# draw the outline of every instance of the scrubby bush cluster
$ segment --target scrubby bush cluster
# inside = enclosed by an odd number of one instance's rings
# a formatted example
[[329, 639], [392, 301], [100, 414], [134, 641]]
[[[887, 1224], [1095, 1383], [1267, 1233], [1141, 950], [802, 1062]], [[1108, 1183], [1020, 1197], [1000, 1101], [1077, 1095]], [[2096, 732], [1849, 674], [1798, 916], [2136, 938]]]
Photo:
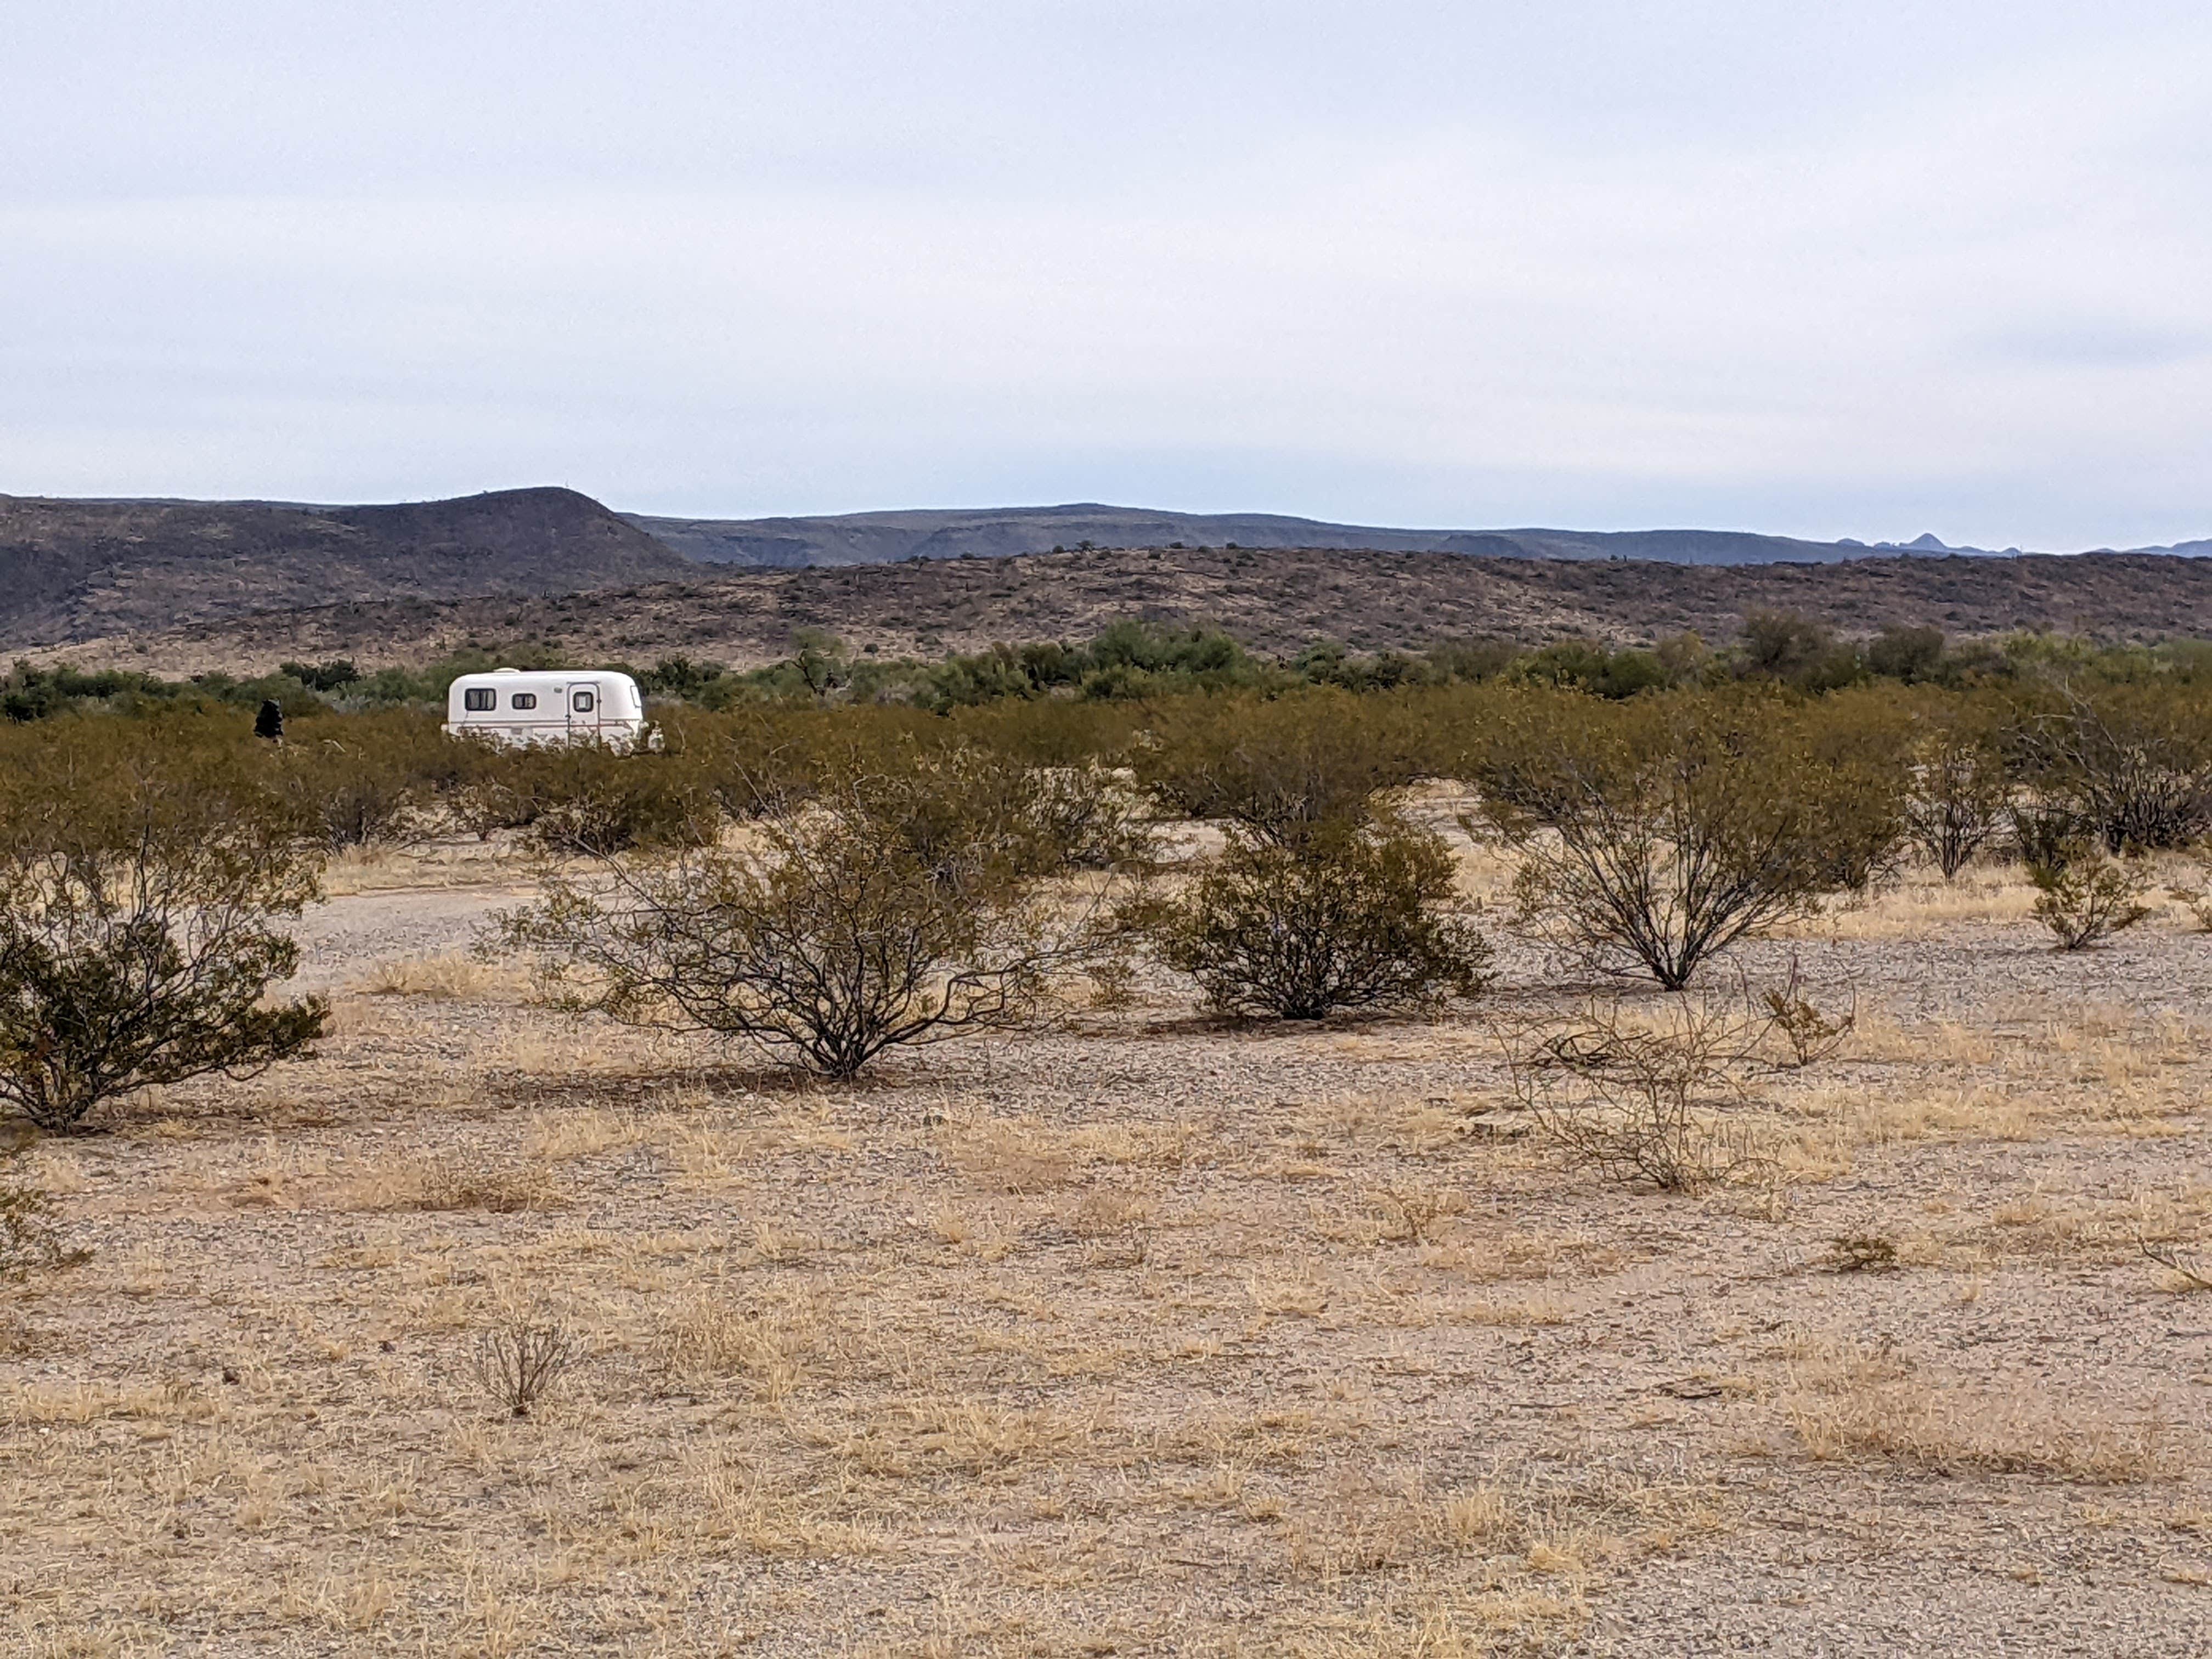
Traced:
[[1225, 853], [1204, 868], [1156, 926], [1161, 959], [1194, 978], [1212, 1009], [1228, 1014], [1312, 1020], [1344, 1009], [1413, 1010], [1477, 995], [1486, 981], [1490, 950], [1455, 894], [1455, 866], [1439, 837], [1385, 821], [1341, 824], [1286, 846], [1234, 831]]
[[1523, 921], [1599, 972], [1641, 971], [1669, 990], [1684, 987], [1709, 957], [1745, 936], [1814, 910], [1832, 892], [1863, 889], [1887, 864], [1903, 832], [1903, 778], [1892, 744], [1856, 740], [1862, 728], [1837, 722], [1832, 707], [1790, 703], [1771, 695], [1701, 693], [1585, 707], [1558, 698], [1515, 698], [1472, 735], [1465, 770], [1480, 788], [1484, 820], [1522, 853], [1516, 887]]
[[1111, 910], [1097, 902], [1050, 902], [1042, 889], [1054, 878], [1126, 860], [1109, 778], [1052, 778], [959, 745], [928, 747], [909, 742], [836, 759], [803, 791], [768, 799], [737, 844], [682, 845], [641, 856], [602, 859], [586, 871], [549, 870], [539, 901], [501, 918], [501, 942], [534, 957], [558, 1000], [630, 1023], [748, 1040], [830, 1079], [848, 1079], [887, 1049], [1031, 1023], [1055, 978], [1112, 953]]
[[[533, 956], [574, 1005], [758, 1042], [826, 1076], [848, 1077], [891, 1048], [1031, 1021], [1063, 1003], [1072, 979], [1120, 983], [1135, 954], [1185, 976], [1217, 1014], [1267, 1019], [1428, 1011], [1481, 993], [1501, 926], [1547, 941], [1580, 971], [1683, 988], [1738, 941], [1866, 891], [1911, 857], [1953, 877], [1985, 854], [2021, 859], [2041, 890], [2036, 911], [2063, 948], [2094, 946], [2143, 917], [2148, 855], [2194, 847], [2212, 830], [2212, 727], [2199, 653], [2088, 653], [2041, 641], [1960, 653], [1925, 632], [1843, 644], [1797, 619], [1756, 616], [1729, 651], [1675, 639], [1639, 653], [1568, 643], [1531, 653], [1468, 644], [1393, 665], [1324, 652], [1267, 665], [1215, 636], [1126, 625], [1082, 647], [1023, 647], [935, 665], [934, 690], [869, 702], [834, 641], [804, 641], [786, 689], [673, 659], [649, 674], [659, 742], [635, 754], [586, 747], [510, 751], [442, 738], [434, 714], [403, 705], [467, 660], [408, 678], [340, 663], [283, 665], [280, 678], [308, 701], [282, 744], [254, 741], [232, 681], [196, 686], [18, 666], [0, 737], [0, 1098], [45, 1128], [74, 1128], [131, 1090], [217, 1072], [239, 1076], [307, 1050], [323, 1024], [319, 1003], [270, 1000], [297, 960], [287, 931], [332, 854], [436, 837], [501, 837], [545, 860], [543, 902], [508, 920], [505, 945]], [[1513, 916], [1482, 920], [1460, 889], [1450, 825], [1462, 836], [1510, 846], [1519, 863]]]
[[[820, 628], [793, 629], [783, 658], [750, 669], [673, 654], [649, 665], [620, 663], [655, 701], [722, 713], [749, 707], [903, 705], [940, 715], [1012, 702], [1127, 703], [1237, 690], [1272, 696], [1305, 687], [1370, 692], [1485, 685], [1555, 688], [1620, 701], [1660, 690], [1760, 684], [1816, 696], [1857, 685], [2018, 691], [2059, 684], [2203, 689], [2212, 678], [2212, 644], [2190, 641], [2115, 648], [2031, 633], [1956, 646], [1933, 627], [1896, 626], [1854, 640], [1796, 611], [1753, 611], [1735, 640], [1711, 645], [1692, 632], [1634, 647], [1571, 639], [1534, 647], [1497, 637], [1442, 641], [1421, 651], [1358, 651], [1322, 641], [1282, 659], [1260, 655], [1221, 630], [1131, 620], [1115, 623], [1087, 641], [1036, 641], [926, 659], [890, 658], [871, 645], [856, 651]], [[476, 641], [430, 665], [364, 670], [349, 659], [283, 663], [258, 676], [211, 672], [174, 681], [137, 672], [17, 663], [0, 678], [0, 716], [22, 723], [72, 713], [252, 708], [273, 698], [291, 715], [441, 706], [455, 677], [497, 666], [551, 668], [575, 665], [572, 655], [538, 641], [493, 645]]]
[[1764, 1066], [1771, 1024], [1729, 999], [1668, 999], [1654, 1011], [1632, 1010], [1614, 1000], [1592, 1000], [1571, 1018], [1509, 1033], [1507, 1060], [1513, 1097], [1545, 1136], [1574, 1161], [1590, 1166], [1607, 1179], [1668, 1191], [1692, 1191], [1761, 1171], [1769, 1159], [1744, 1132], [1736, 1112]]
[[1341, 1009], [1411, 1010], [1478, 994], [1491, 952], [1456, 890], [1455, 865], [1446, 843], [1400, 812], [1395, 795], [1433, 769], [1420, 723], [1408, 705], [1322, 688], [1267, 702], [1240, 695], [1163, 709], [1130, 752], [1133, 774], [1165, 816], [1218, 823], [1226, 845], [1182, 890], [1154, 912], [1151, 927], [1164, 962], [1193, 977], [1217, 1012], [1316, 1019]]
[[112, 725], [90, 744], [82, 732], [57, 732], [15, 745], [0, 775], [0, 1097], [43, 1130], [78, 1129], [100, 1105], [139, 1089], [217, 1073], [240, 1078], [306, 1051], [321, 1032], [326, 1011], [318, 998], [268, 1004], [267, 989], [294, 972], [299, 949], [283, 926], [314, 896], [320, 854], [311, 813], [247, 752], [191, 747], [173, 727]]

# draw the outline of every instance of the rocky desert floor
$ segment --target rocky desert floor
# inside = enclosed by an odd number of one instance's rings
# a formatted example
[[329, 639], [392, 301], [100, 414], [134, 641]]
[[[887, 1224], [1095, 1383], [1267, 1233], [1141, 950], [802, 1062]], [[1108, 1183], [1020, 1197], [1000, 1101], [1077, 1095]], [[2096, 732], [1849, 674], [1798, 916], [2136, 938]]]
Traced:
[[[1815, 1000], [1859, 1018], [1833, 1059], [1762, 1079], [1735, 1114], [1764, 1152], [1757, 1173], [1687, 1197], [1636, 1189], [1570, 1164], [1511, 1107], [1498, 1033], [1571, 1010], [1582, 994], [1530, 946], [1502, 942], [1498, 989], [1449, 1020], [1285, 1030], [1210, 1024], [1170, 980], [1045, 1033], [951, 1044], [893, 1060], [859, 1087], [810, 1085], [738, 1054], [538, 1009], [518, 973], [465, 954], [485, 916], [526, 894], [495, 857], [448, 854], [349, 866], [302, 926], [306, 982], [334, 996], [334, 1032], [313, 1062], [141, 1100], [94, 1136], [42, 1142], [27, 1158], [89, 1260], [9, 1291], [0, 1319], [0, 1650], [13, 1654], [1258, 1655], [2197, 1654], [2212, 1650], [2212, 1301], [2141, 1248], [2212, 1243], [2212, 943], [2177, 906], [2102, 951], [2052, 951], [2012, 872], [1921, 878], [1733, 958], [1755, 988], [1797, 956]], [[508, 1415], [477, 1376], [477, 1344], [519, 1318], [567, 1327], [577, 1358], [530, 1416]]]

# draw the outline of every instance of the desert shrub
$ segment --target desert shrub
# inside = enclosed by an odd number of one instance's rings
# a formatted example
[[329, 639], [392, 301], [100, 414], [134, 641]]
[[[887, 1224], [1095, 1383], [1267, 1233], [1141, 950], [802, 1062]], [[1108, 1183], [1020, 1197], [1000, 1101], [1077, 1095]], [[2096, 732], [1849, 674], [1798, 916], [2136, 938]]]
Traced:
[[181, 696], [191, 688], [162, 682], [152, 676], [117, 670], [84, 672], [65, 663], [41, 669], [19, 658], [8, 673], [0, 676], [0, 717], [19, 723], [44, 719], [79, 709], [88, 702], [138, 704]]
[[359, 682], [362, 677], [356, 664], [349, 659], [338, 658], [314, 665], [290, 661], [278, 664], [277, 673], [297, 681], [308, 690], [318, 692], [336, 692]]
[[387, 712], [319, 721], [312, 732], [274, 752], [269, 763], [275, 781], [325, 845], [333, 851], [413, 841], [431, 829], [439, 787], [476, 769], [456, 765], [455, 750], [477, 748], [447, 739], [427, 717], [404, 712]]
[[1863, 666], [1856, 648], [1838, 641], [1827, 625], [1793, 611], [1755, 609], [1745, 616], [1737, 660], [1741, 672], [1751, 678], [1783, 681], [1808, 691], [1832, 690], [1859, 678]]
[[1518, 659], [1508, 672], [1510, 679], [1524, 684], [1578, 690], [1607, 698], [1624, 698], [1669, 684], [1673, 676], [1654, 653], [1631, 649], [1611, 651], [1587, 641], [1567, 641], [1539, 649]]
[[2023, 794], [2014, 799], [2006, 808], [2008, 849], [2013, 857], [2033, 871], [2038, 867], [2056, 870], [2086, 855], [2100, 843], [2089, 823], [2069, 804]]
[[479, 1332], [472, 1357], [478, 1384], [513, 1418], [524, 1419], [581, 1361], [585, 1350], [573, 1333], [556, 1321], [517, 1315]]
[[1137, 796], [1120, 776], [1098, 765], [1042, 768], [963, 741], [922, 741], [899, 732], [875, 750], [850, 749], [825, 765], [826, 788], [839, 810], [876, 835], [886, 849], [932, 873], [932, 878], [971, 884], [986, 877], [1016, 884], [1073, 870], [1111, 870], [1134, 867], [1148, 859], [1152, 835]]
[[1955, 705], [1937, 710], [1915, 740], [1910, 752], [1909, 781], [1903, 801], [1904, 822], [1911, 841], [1948, 880], [1954, 878], [1976, 854], [1998, 837], [2013, 802], [2014, 782], [1995, 731], [1989, 720]]
[[1152, 697], [1188, 691], [1217, 691], [1279, 679], [1249, 654], [1240, 642], [1225, 633], [1196, 625], [1179, 628], [1133, 618], [1109, 623], [1088, 646], [1080, 685], [1081, 695], [1091, 698]]
[[1359, 693], [1385, 691], [1436, 683], [1437, 677], [1428, 658], [1389, 649], [1371, 653], [1352, 653], [1333, 644], [1309, 646], [1291, 665], [1292, 672], [1308, 684], [1334, 686]]
[[1866, 644], [1864, 653], [1867, 668], [1875, 674], [1911, 684], [1932, 679], [1942, 671], [1948, 645], [1942, 630], [1931, 627], [1891, 626], [1883, 629]]
[[1345, 827], [1282, 846], [1242, 827], [1232, 832], [1228, 849], [1165, 907], [1153, 927], [1163, 960], [1198, 981], [1211, 1007], [1226, 1013], [1310, 1019], [1341, 1009], [1407, 1010], [1431, 1007], [1450, 997], [1472, 998], [1482, 988], [1490, 951], [1455, 892], [1454, 864], [1448, 848], [1432, 834], [1388, 823]]
[[593, 878], [549, 878], [538, 903], [501, 917], [497, 939], [537, 957], [546, 987], [565, 1006], [594, 1009], [627, 1023], [749, 1040], [823, 1077], [849, 1079], [888, 1049], [1021, 1025], [1034, 1018], [1054, 977], [1102, 950], [1108, 932], [1100, 907], [1078, 903], [1070, 915], [1046, 903], [990, 845], [943, 843], [928, 857], [885, 837], [868, 804], [829, 793], [800, 811], [762, 820], [743, 848], [685, 848], [658, 858], [609, 860]]
[[1911, 752], [1914, 734], [1910, 712], [1892, 688], [1846, 689], [1797, 707], [1792, 724], [1802, 745], [1802, 761], [1818, 781], [1820, 825], [1817, 842], [1818, 862], [1825, 886], [1834, 891], [1859, 896], [1893, 872], [1908, 849], [1908, 805], [1911, 780]]
[[1567, 1022], [1530, 1025], [1504, 1034], [1512, 1094], [1546, 1139], [1574, 1162], [1594, 1168], [1606, 1179], [1668, 1191], [1693, 1191], [1724, 1182], [1770, 1177], [1772, 1163], [1733, 1113], [1744, 1103], [1766, 1033], [1763, 1019], [1725, 1002], [1674, 996], [1656, 1010], [1642, 1014], [1617, 1001], [1593, 1001]]
[[672, 710], [664, 720], [667, 753], [682, 755], [698, 787], [725, 817], [736, 823], [787, 811], [818, 794], [836, 779], [864, 773], [904, 738], [926, 742], [941, 734], [945, 722], [911, 708], [867, 705], [832, 707], [757, 703], [716, 714]]
[[958, 736], [985, 749], [1036, 766], [1061, 767], [1119, 763], [1144, 723], [1141, 708], [1126, 703], [1058, 697], [1012, 700], [952, 711], [946, 723]]
[[78, 1129], [100, 1104], [141, 1088], [215, 1073], [240, 1079], [307, 1052], [324, 1027], [327, 1007], [319, 997], [265, 1006], [267, 991], [294, 972], [299, 947], [278, 926], [316, 895], [320, 855], [289, 806], [240, 755], [167, 747], [160, 729], [116, 728], [17, 751], [0, 787], [0, 1097], [43, 1129]]
[[1051, 852], [1054, 868], [1097, 871], [1129, 871], [1147, 868], [1158, 852], [1152, 829], [1142, 801], [1122, 774], [1094, 762], [1086, 764], [1034, 769], [1025, 811], [1042, 827], [1044, 847]]
[[1741, 938], [1814, 910], [1848, 874], [1839, 848], [1856, 848], [1861, 863], [1893, 832], [1894, 794], [1838, 770], [1824, 758], [1799, 706], [1778, 696], [1690, 692], [1608, 703], [1569, 693], [1528, 696], [1501, 707], [1468, 744], [1464, 770], [1480, 790], [1485, 823], [1519, 848], [1523, 860], [1515, 885], [1522, 924], [1601, 972], [1646, 974], [1668, 989], [1682, 988], [1706, 960]]
[[716, 837], [722, 820], [708, 781], [686, 750], [623, 752], [602, 744], [577, 743], [501, 752], [458, 792], [453, 810], [459, 823], [482, 836], [501, 828], [521, 830], [526, 844], [554, 855], [602, 857], [640, 847], [704, 845]]
[[2192, 688], [2164, 684], [2111, 686], [2087, 694], [2062, 684], [2038, 706], [2024, 706], [2016, 718], [2014, 743], [2017, 763], [2045, 809], [2072, 819], [2116, 856], [2188, 847], [2212, 828], [2212, 710]]
[[2033, 914], [2051, 931], [2060, 949], [2073, 951], [2090, 947], [2146, 919], [2153, 911], [2141, 902], [2150, 884], [2139, 861], [2113, 859], [2097, 846], [2075, 849], [2060, 862], [2030, 865], [2028, 874], [2039, 890]]
[[1364, 820], [1377, 793], [1412, 783], [1424, 774], [1420, 735], [1402, 700], [1389, 696], [1362, 697], [1337, 690], [1312, 690], [1268, 699], [1241, 695], [1184, 702], [1158, 709], [1146, 738], [1130, 754], [1134, 776], [1166, 809], [1185, 818], [1228, 821], [1267, 842], [1286, 847], [1334, 826]]

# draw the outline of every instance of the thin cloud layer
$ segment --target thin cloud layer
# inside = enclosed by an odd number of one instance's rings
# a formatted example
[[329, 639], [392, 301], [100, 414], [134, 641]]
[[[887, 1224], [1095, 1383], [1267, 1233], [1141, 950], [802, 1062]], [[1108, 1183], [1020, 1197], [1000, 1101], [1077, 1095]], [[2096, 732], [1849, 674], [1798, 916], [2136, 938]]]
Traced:
[[193, 8], [117, 5], [15, 23], [0, 92], [0, 490], [367, 499], [562, 481], [637, 510], [738, 514], [1091, 498], [1428, 525], [1700, 526], [2053, 547], [2171, 541], [2209, 533], [2212, 215], [2212, 18], [2184, 5], [1875, 5], [1802, 19], [1760, 5], [1012, 5], [295, 7], [216, 1]]

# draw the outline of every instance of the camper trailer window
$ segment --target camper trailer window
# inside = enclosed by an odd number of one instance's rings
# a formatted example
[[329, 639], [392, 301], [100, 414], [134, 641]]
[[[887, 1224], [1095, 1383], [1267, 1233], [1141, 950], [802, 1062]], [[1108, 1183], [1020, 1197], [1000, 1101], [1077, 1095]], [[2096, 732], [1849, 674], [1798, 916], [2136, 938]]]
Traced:
[[518, 710], [532, 709], [537, 706], [538, 699], [535, 694], [521, 692], [512, 694], [510, 700], [511, 707]]
[[492, 710], [495, 706], [495, 692], [489, 688], [465, 690], [464, 709], [471, 712], [485, 712]]
[[595, 708], [595, 695], [590, 690], [579, 690], [573, 695], [573, 708], [576, 713], [589, 713]]

